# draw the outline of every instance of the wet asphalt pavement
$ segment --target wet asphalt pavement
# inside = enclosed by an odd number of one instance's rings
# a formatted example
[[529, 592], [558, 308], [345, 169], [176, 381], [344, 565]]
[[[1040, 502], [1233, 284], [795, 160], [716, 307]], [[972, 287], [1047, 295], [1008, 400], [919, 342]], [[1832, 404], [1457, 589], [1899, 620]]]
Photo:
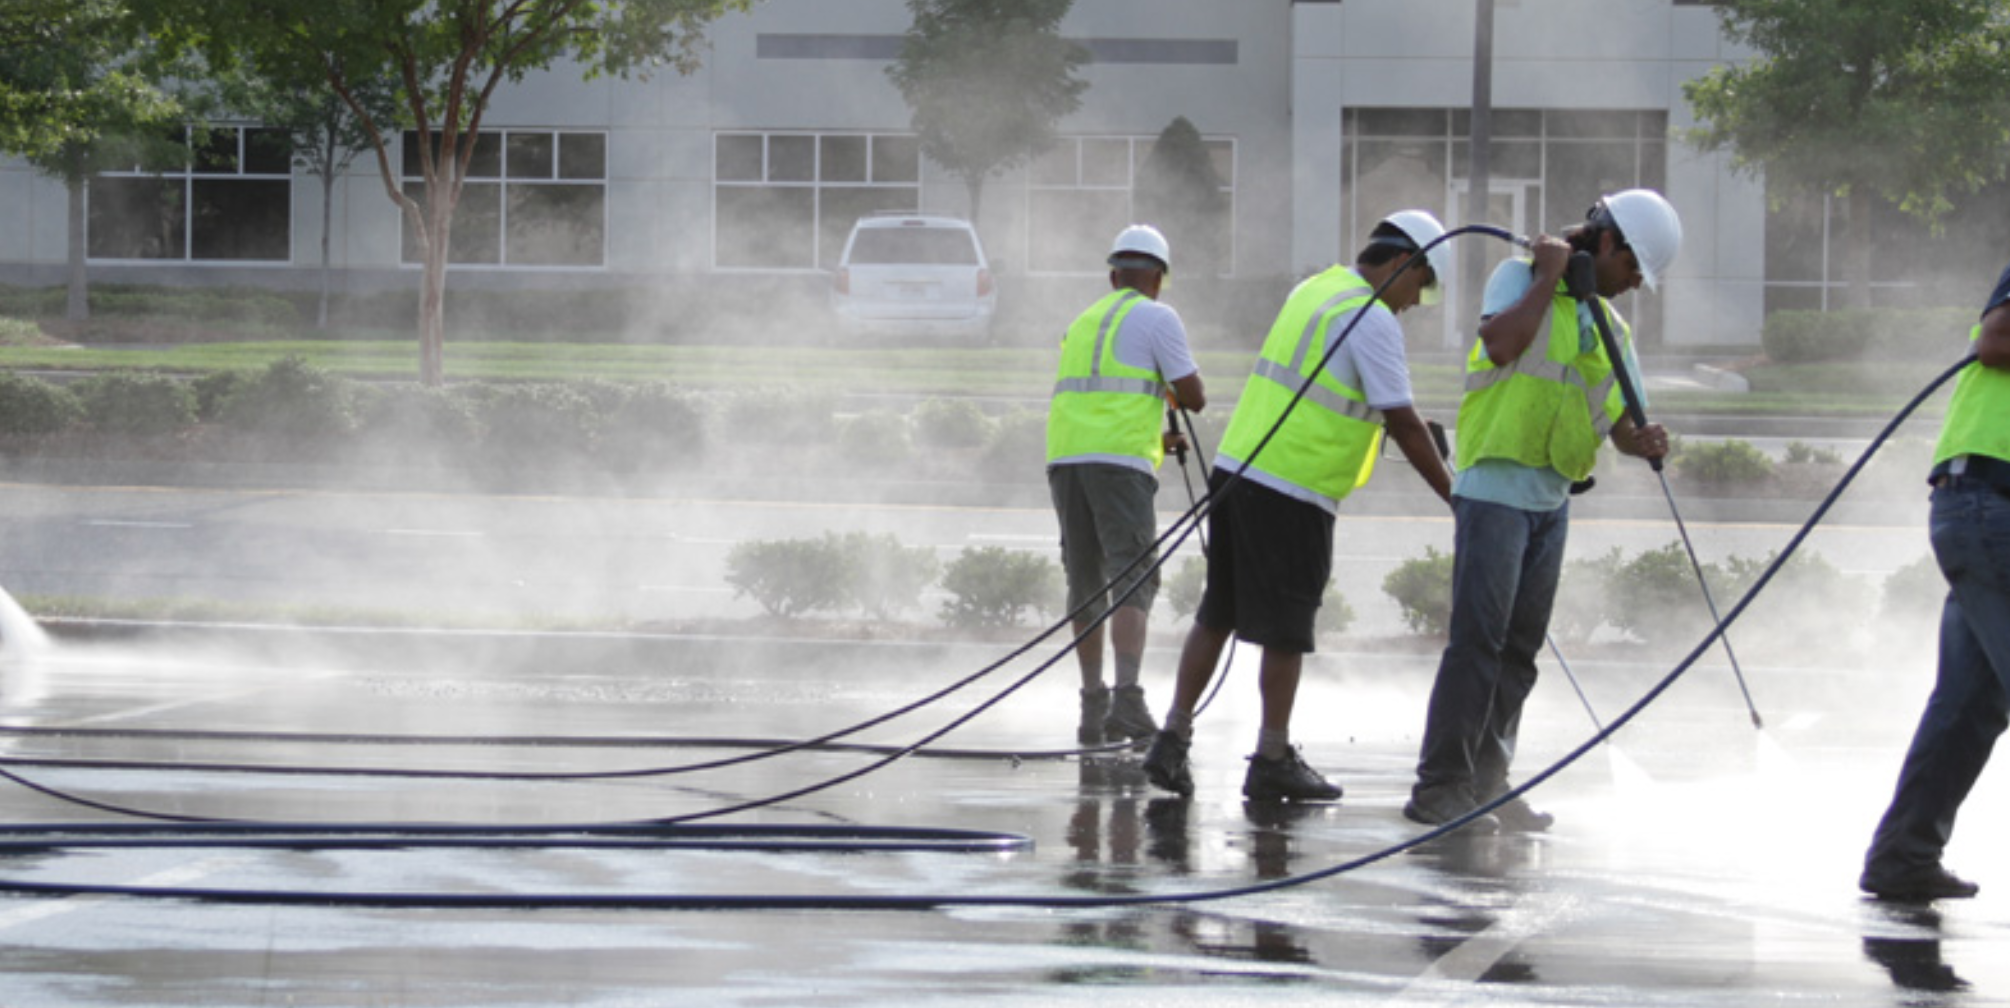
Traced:
[[[1980, 899], [1906, 908], [1862, 900], [1852, 882], [1930, 673], [1918, 661], [1868, 670], [1745, 663], [1769, 727], [1755, 732], [1725, 666], [1704, 662], [1621, 732], [1531, 795], [1559, 821], [1547, 836], [1447, 837], [1335, 876], [1237, 898], [1194, 898], [1324, 871], [1409, 841], [1423, 831], [1400, 816], [1434, 658], [1418, 654], [1324, 653], [1310, 663], [1296, 724], [1307, 758], [1348, 790], [1341, 803], [1303, 807], [1246, 805], [1238, 786], [1256, 722], [1252, 653], [1245, 652], [1195, 740], [1197, 797], [1179, 801], [1148, 788], [1132, 756], [913, 758], [724, 822], [949, 827], [1023, 835], [1032, 845], [1012, 852], [578, 849], [570, 847], [352, 850], [153, 847], [14, 851], [0, 856], [0, 879], [41, 883], [208, 888], [330, 898], [332, 905], [238, 904], [118, 896], [0, 895], [0, 1002], [9, 1005], [794, 1005], [799, 1004], [2010, 1005], [2010, 880], [1996, 854], [2010, 838], [2010, 805], [1987, 776], [1964, 815], [1949, 864], [1984, 885]], [[0, 682], [0, 751], [20, 778], [100, 803], [171, 815], [327, 823], [589, 823], [703, 814], [860, 770], [874, 753], [815, 751], [703, 772], [660, 772], [749, 750], [678, 741], [806, 738], [898, 707], [984, 667], [1004, 646], [523, 635], [192, 633], [181, 630], [59, 644], [45, 655], [7, 655]], [[955, 905], [931, 910], [688, 910], [521, 907], [413, 908], [341, 903], [348, 893], [561, 897], [1158, 897], [1151, 905], [1087, 909]], [[1038, 679], [938, 744], [1000, 753], [1062, 747], [1073, 739], [1072, 663]], [[1530, 774], [1583, 742], [1592, 723], [1563, 678], [1548, 667], [1529, 708], [1518, 765]], [[1665, 671], [1665, 664], [1590, 652], [1571, 663], [1602, 719], [1614, 719]], [[916, 715], [871, 729], [854, 741], [905, 744], [970, 710], [1046, 656], [1039, 651]], [[0, 811], [4, 823], [134, 821], [6, 784]], [[492, 780], [469, 774], [657, 771], [590, 780]], [[1156, 708], [1172, 654], [1154, 650], [1146, 666]], [[288, 739], [190, 733], [280, 733]]]

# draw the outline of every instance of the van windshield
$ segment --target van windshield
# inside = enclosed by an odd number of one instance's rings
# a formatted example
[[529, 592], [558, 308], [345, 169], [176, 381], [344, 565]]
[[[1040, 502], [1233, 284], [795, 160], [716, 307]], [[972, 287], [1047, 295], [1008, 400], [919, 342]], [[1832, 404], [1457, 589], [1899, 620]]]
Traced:
[[914, 264], [927, 265], [976, 265], [978, 261], [976, 247], [969, 232], [956, 228], [938, 227], [888, 227], [884, 228], [862, 228], [857, 230], [848, 261], [854, 265]]

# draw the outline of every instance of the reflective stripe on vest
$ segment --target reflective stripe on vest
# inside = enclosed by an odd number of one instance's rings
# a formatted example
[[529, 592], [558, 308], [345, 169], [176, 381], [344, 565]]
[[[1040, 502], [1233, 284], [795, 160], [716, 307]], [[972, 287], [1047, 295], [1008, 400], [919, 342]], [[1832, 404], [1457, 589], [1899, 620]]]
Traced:
[[1123, 364], [1115, 354], [1116, 335], [1125, 317], [1145, 298], [1140, 292], [1126, 288], [1107, 295], [1073, 321], [1064, 339], [1047, 426], [1047, 461], [1087, 455], [1121, 456], [1142, 459], [1156, 469], [1163, 457], [1163, 443], [1158, 428], [1164, 382], [1156, 372]]
[[[2010, 372], [1984, 366], [1978, 362], [1965, 368], [1958, 377], [1934, 454], [1935, 465], [1958, 455], [1980, 455], [2010, 461]], [[1971, 343], [1979, 340], [1981, 328], [1979, 322], [1971, 331]]]
[[[1221, 443], [1222, 454], [1249, 463], [1260, 444], [1263, 452], [1252, 464], [1265, 473], [1332, 500], [1340, 500], [1371, 477], [1379, 444], [1381, 413], [1369, 407], [1361, 390], [1345, 386], [1321, 365], [1340, 321], [1371, 305], [1372, 287], [1350, 269], [1334, 267], [1302, 283], [1287, 300], [1272, 327]], [[1306, 390], [1295, 407], [1290, 404], [1302, 386]]]
[[[1613, 364], [1605, 353], [1602, 340], [1593, 339], [1586, 350], [1576, 301], [1564, 294], [1561, 283], [1528, 351], [1506, 366], [1495, 366], [1487, 356], [1483, 340], [1476, 340], [1466, 362], [1468, 368], [1458, 421], [1458, 466], [1463, 470], [1484, 459], [1504, 459], [1535, 468], [1552, 468], [1575, 481], [1586, 477], [1596, 465], [1596, 452], [1624, 412]], [[1608, 318], [1617, 324], [1619, 341], [1630, 341], [1630, 326], [1601, 298]]]

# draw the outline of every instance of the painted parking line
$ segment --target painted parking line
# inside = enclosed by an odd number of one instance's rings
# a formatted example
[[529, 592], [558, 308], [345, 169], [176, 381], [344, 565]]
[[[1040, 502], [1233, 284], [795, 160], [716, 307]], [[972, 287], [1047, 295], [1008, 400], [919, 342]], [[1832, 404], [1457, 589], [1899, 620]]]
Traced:
[[151, 529], [183, 530], [195, 528], [194, 524], [190, 523], [100, 519], [85, 519], [80, 524], [89, 527], [136, 528]]

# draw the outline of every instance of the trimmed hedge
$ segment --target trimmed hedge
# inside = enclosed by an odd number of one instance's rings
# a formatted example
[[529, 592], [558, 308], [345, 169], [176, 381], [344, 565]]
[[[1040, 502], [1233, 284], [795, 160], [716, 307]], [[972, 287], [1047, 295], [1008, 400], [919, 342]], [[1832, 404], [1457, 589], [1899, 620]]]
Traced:
[[1766, 317], [1762, 330], [1762, 344], [1769, 359], [1781, 363], [1898, 359], [1910, 359], [1931, 351], [1938, 359], [1939, 351], [1962, 340], [1976, 322], [1976, 312], [1963, 308], [1915, 309], [1873, 308], [1836, 310], [1827, 312], [1800, 310], [1777, 311]]

